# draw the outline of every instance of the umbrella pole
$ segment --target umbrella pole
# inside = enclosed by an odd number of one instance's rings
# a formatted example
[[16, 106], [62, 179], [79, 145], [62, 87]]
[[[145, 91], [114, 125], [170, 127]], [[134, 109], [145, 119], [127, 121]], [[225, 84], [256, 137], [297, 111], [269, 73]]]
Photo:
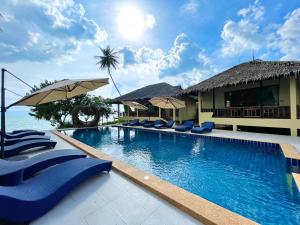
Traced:
[[176, 119], [176, 109], [174, 107], [173, 112], [173, 120], [175, 123]]
[[1, 73], [1, 158], [4, 158], [5, 135], [6, 134], [5, 127], [5, 113], [6, 109], [5, 104], [5, 96], [4, 79], [5, 70], [6, 69], [2, 68]]

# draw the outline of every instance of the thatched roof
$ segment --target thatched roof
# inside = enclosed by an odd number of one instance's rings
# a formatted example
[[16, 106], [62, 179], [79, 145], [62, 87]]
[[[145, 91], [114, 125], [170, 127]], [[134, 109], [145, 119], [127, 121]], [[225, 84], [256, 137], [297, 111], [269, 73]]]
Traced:
[[244, 84], [257, 81], [289, 76], [300, 76], [300, 61], [269, 61], [255, 60], [240, 64], [222, 72], [210, 78], [188, 88], [182, 91], [183, 94], [186, 94], [196, 92], [205, 92], [217, 88], [228, 86], [232, 86], [240, 84]]
[[138, 102], [148, 100], [152, 98], [153, 97], [166, 97], [175, 96], [179, 94], [182, 90], [180, 86], [173, 86], [167, 83], [159, 83], [157, 84], [149, 85], [126, 94], [121, 96], [114, 99], [113, 98], [113, 103], [121, 103], [121, 101], [136, 101]]

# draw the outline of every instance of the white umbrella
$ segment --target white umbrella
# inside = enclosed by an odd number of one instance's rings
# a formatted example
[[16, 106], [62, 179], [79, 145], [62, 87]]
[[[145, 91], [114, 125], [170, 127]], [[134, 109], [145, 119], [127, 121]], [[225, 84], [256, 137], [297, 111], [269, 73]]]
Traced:
[[[5, 125], [5, 111], [10, 107], [16, 105], [28, 106], [32, 106], [59, 100], [63, 100], [77, 96], [94, 90], [109, 83], [108, 77], [103, 79], [67, 79], [59, 81], [55, 83], [23, 97], [23, 98], [6, 108], [4, 106], [4, 101], [2, 98], [2, 106], [1, 117], [1, 157], [5, 156], [4, 155], [4, 147]], [[4, 86], [2, 82], [2, 97], [4, 90]], [[3, 68], [2, 71], [2, 80], [4, 76]]]
[[60, 100], [68, 99], [94, 90], [109, 83], [108, 78], [102, 79], [67, 79], [59, 81], [55, 83], [30, 94], [24, 97], [11, 105], [21, 105], [32, 106], [36, 105], [55, 101]]
[[169, 109], [173, 109], [173, 119], [175, 122], [176, 118], [176, 109], [182, 108], [186, 107], [184, 101], [177, 99], [173, 97], [154, 97], [149, 100], [149, 101], [151, 104], [160, 108]]
[[149, 109], [145, 106], [137, 102], [131, 101], [122, 101], [122, 104], [125, 105], [126, 105], [137, 110], [137, 119], [138, 117], [138, 110], [145, 110]]

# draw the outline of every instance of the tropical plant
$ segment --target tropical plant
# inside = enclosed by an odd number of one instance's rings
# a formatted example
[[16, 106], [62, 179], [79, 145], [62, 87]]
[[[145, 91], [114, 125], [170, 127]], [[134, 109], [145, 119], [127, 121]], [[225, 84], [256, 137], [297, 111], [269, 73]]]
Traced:
[[109, 75], [116, 89], [120, 96], [121, 96], [121, 94], [111, 74], [111, 69], [117, 69], [118, 59], [117, 52], [116, 52], [108, 46], [105, 48], [101, 48], [100, 46], [100, 50], [102, 54], [103, 55], [97, 56], [94, 57], [97, 59], [99, 59], [99, 61], [95, 64], [100, 66], [100, 69], [107, 69]]
[[[43, 104], [35, 106], [31, 108], [31, 112], [28, 114], [38, 119], [42, 119], [50, 121], [51, 125], [60, 128], [71, 127], [72, 124], [68, 118], [70, 119], [72, 112], [75, 107], [84, 105], [85, 106], [95, 106], [99, 111], [101, 116], [108, 116], [112, 112], [110, 108], [111, 104], [108, 103], [112, 100], [106, 99], [99, 97], [91, 96], [86, 94], [82, 94], [84, 95], [77, 96], [70, 99], [57, 101]], [[31, 92], [34, 92], [38, 90], [54, 83], [46, 80], [47, 81], [43, 82], [38, 86], [34, 86]], [[85, 115], [88, 116], [90, 115]]]

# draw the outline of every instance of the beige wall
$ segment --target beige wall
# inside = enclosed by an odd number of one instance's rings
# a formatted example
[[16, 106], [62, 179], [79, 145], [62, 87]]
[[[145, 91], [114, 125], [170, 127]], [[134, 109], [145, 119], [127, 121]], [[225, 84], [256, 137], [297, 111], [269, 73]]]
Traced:
[[[279, 105], [282, 106], [288, 106], [290, 105], [289, 94], [289, 79], [273, 79], [275, 80], [271, 80], [263, 81], [263, 86], [278, 85], [279, 83]], [[221, 88], [215, 89], [215, 108], [224, 108], [225, 106], [225, 92], [239, 90], [247, 89], [252, 88], [259, 87], [259, 82], [254, 82], [256, 83], [249, 83], [245, 85], [241, 85], [223, 88]], [[202, 108], [213, 108], [213, 91], [209, 91], [209, 92], [202, 93]]]
[[184, 99], [186, 106], [187, 107], [180, 109], [179, 110], [179, 117], [178, 119], [181, 123], [184, 120], [192, 120], [196, 119], [197, 115], [197, 107], [196, 100], [194, 100], [190, 98], [186, 98]]

